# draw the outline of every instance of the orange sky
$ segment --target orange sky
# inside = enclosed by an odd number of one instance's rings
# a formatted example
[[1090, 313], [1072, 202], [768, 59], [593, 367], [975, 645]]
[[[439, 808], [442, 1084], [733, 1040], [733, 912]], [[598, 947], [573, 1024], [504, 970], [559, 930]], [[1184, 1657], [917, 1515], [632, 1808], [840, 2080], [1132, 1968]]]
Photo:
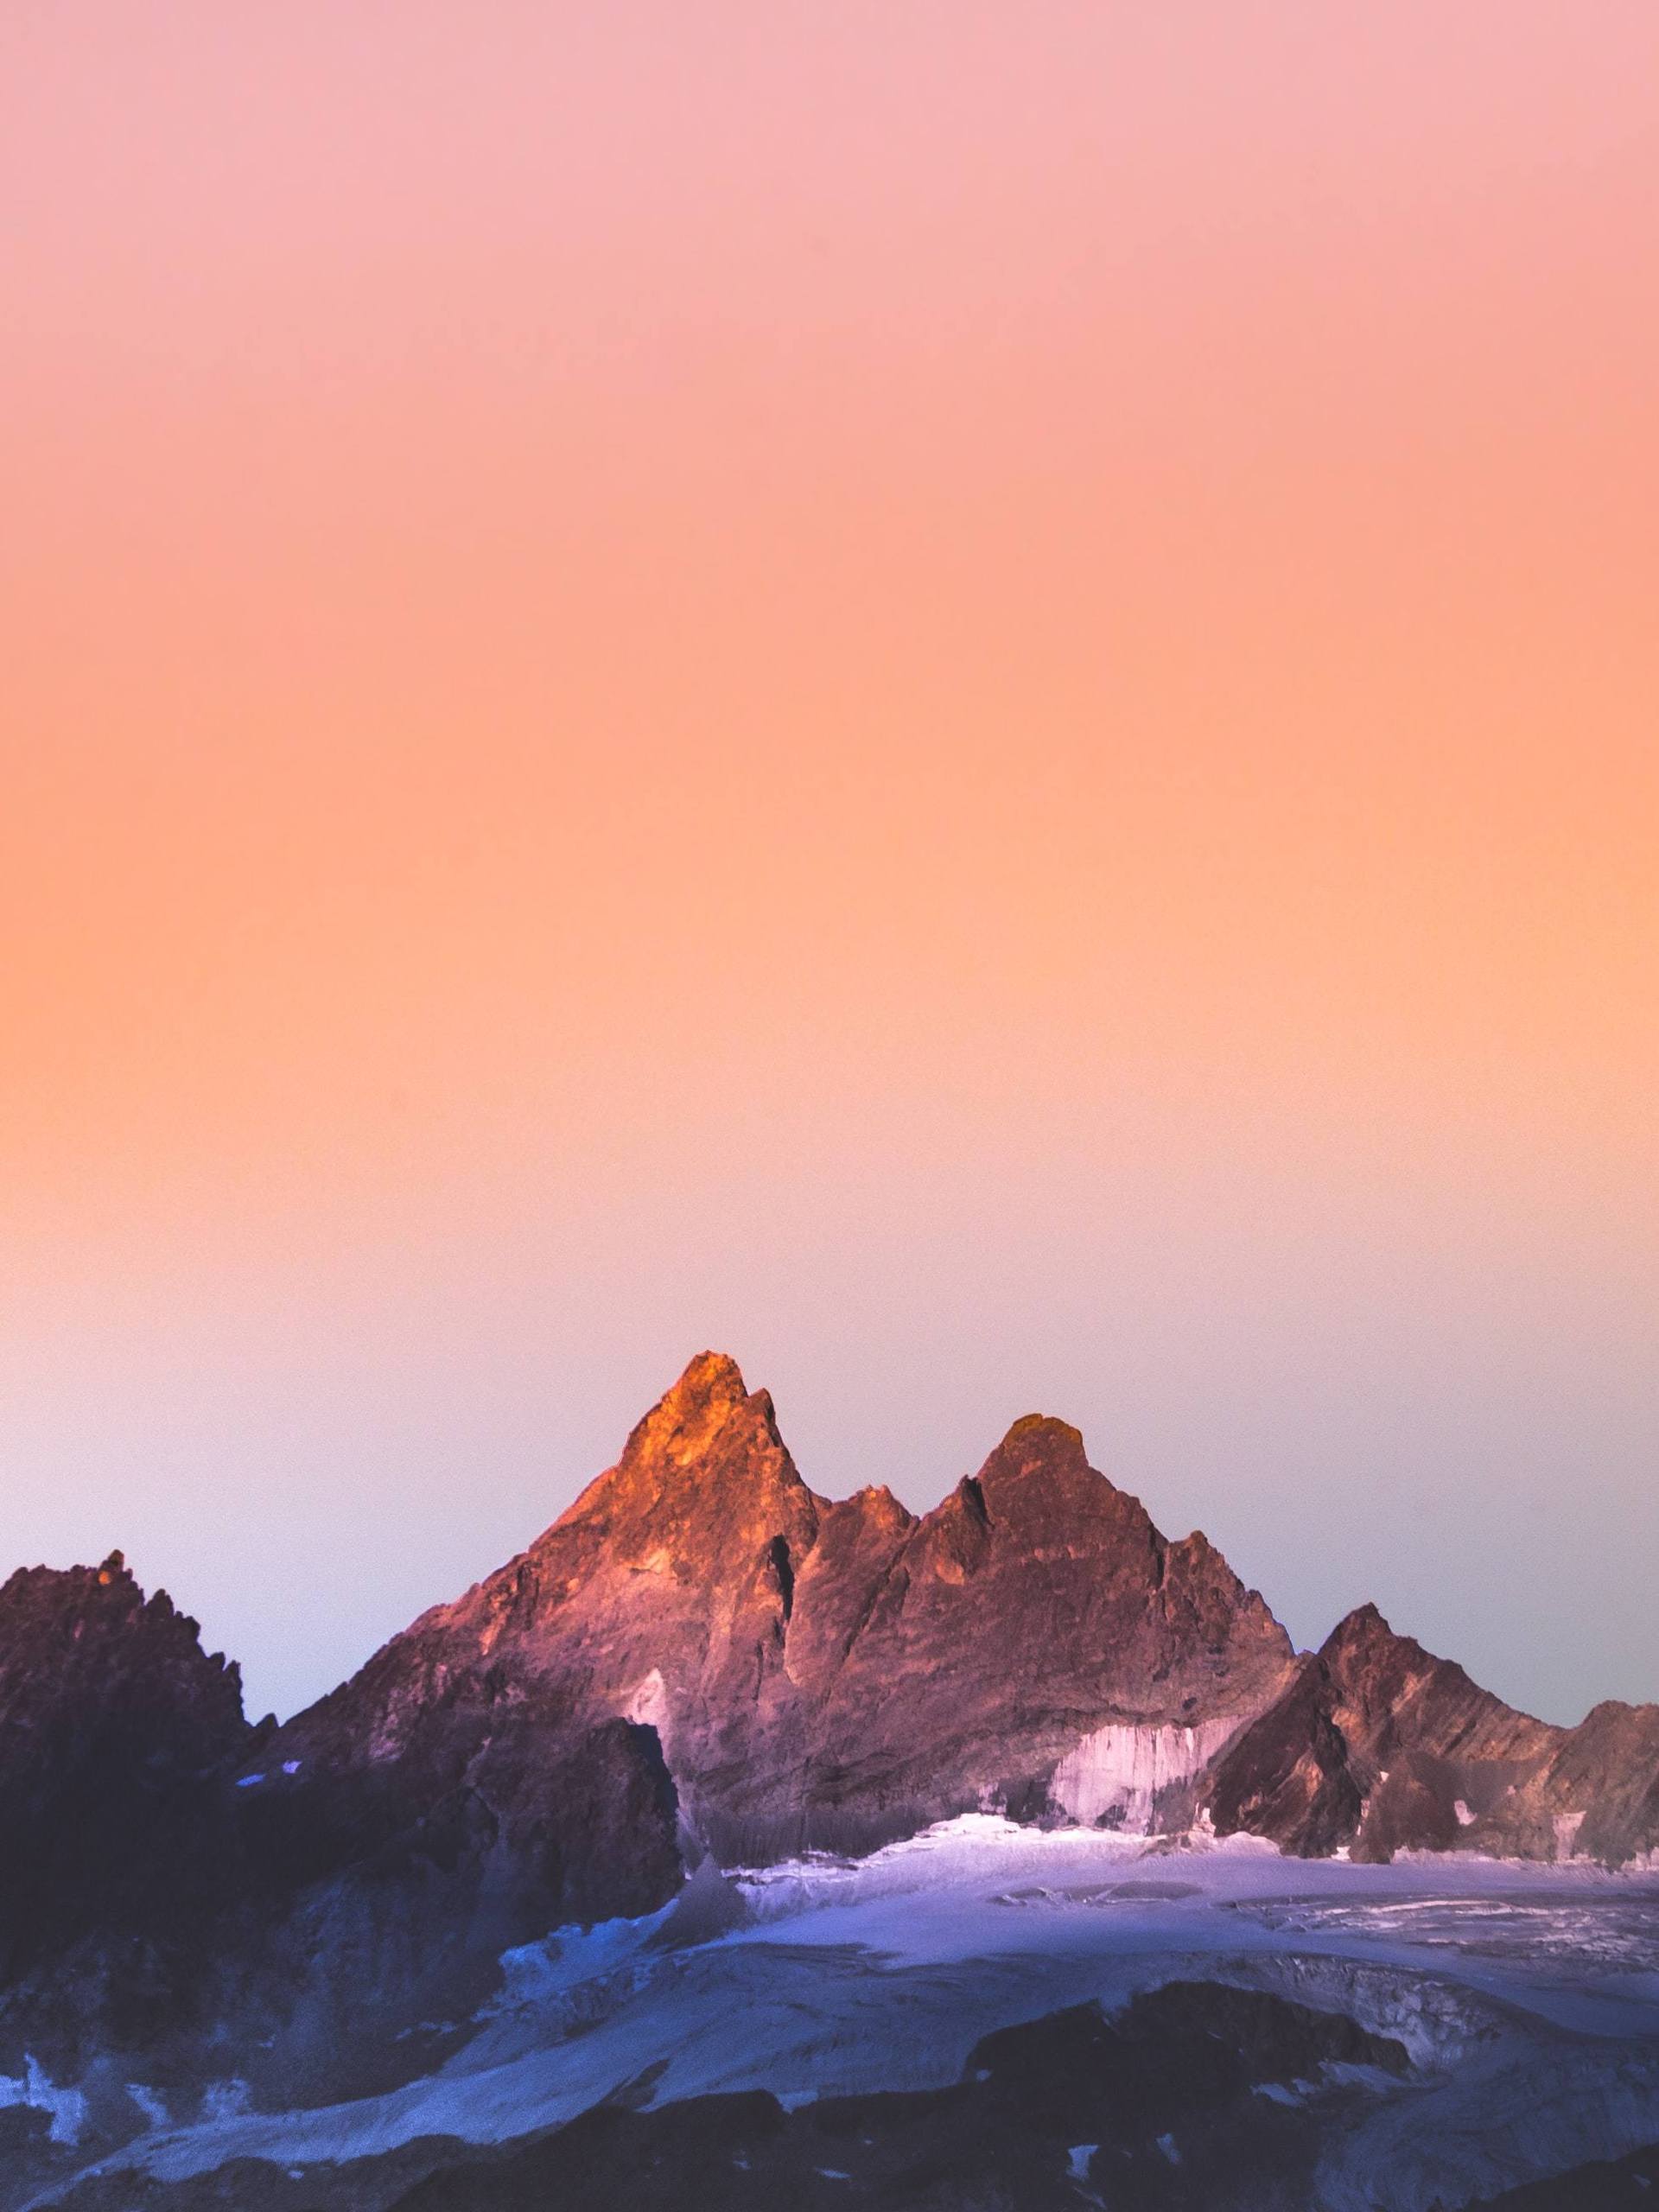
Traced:
[[8, 10], [0, 43], [0, 626], [5, 696], [0, 842], [0, 1566], [125, 1548], [247, 1662], [255, 1702], [293, 1704], [551, 1518], [693, 1349], [717, 1343], [772, 1389], [808, 1478], [831, 1491], [876, 1478], [925, 1505], [1033, 1403], [1069, 1415], [1172, 1534], [1199, 1521], [1306, 1639], [1365, 1596], [1510, 1696], [1567, 1718], [1599, 1695], [1656, 1696], [1655, 982], [1659, 980], [1659, 15], [1646, 0], [1334, 10], [1321, 5], [696, 5], [100, 3]]

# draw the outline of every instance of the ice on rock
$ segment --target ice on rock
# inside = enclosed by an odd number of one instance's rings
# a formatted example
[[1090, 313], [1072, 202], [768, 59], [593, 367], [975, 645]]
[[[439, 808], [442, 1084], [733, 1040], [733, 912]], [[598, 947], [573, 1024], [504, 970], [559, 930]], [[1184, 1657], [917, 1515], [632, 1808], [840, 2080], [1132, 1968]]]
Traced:
[[1578, 1835], [1586, 1818], [1585, 1813], [1580, 1810], [1556, 1816], [1553, 1823], [1557, 1857], [1560, 1859], [1568, 1859], [1574, 1856]]
[[1193, 1781], [1237, 1728], [1236, 1719], [1224, 1717], [1196, 1726], [1110, 1724], [1083, 1738], [1056, 1769], [1050, 1787], [1051, 1796], [1072, 1818], [1086, 1827], [1105, 1826], [1136, 1834], [1151, 1832], [1163, 1792]]

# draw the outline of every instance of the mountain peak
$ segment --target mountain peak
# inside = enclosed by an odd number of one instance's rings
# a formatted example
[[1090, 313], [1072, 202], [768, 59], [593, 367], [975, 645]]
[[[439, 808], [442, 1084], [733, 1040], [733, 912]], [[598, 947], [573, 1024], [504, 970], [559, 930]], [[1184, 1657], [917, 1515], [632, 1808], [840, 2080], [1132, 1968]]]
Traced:
[[1020, 1416], [1012, 1422], [1003, 1440], [1006, 1446], [1018, 1440], [1033, 1440], [1039, 1439], [1063, 1444], [1079, 1452], [1084, 1448], [1083, 1433], [1074, 1426], [1052, 1415], [1033, 1412]]
[[764, 1521], [766, 1536], [785, 1533], [793, 1545], [808, 1543], [820, 1503], [801, 1479], [778, 1428], [770, 1393], [748, 1391], [736, 1363], [721, 1353], [701, 1352], [631, 1432], [617, 1465], [596, 1479], [537, 1542], [537, 1551], [569, 1529], [632, 1531], [630, 1542], [644, 1542], [650, 1556], [664, 1548], [699, 1577], [714, 1572], [716, 1557], [747, 1540]]
[[624, 1466], [651, 1460], [683, 1467], [704, 1457], [725, 1428], [747, 1414], [749, 1426], [763, 1431], [770, 1442], [779, 1443], [769, 1392], [749, 1394], [737, 1362], [721, 1353], [704, 1351], [693, 1357], [677, 1381], [636, 1426], [629, 1438], [622, 1458]]
[[978, 1478], [992, 1521], [1006, 1519], [1028, 1531], [1038, 1522], [1052, 1527], [1056, 1541], [1097, 1541], [1109, 1529], [1114, 1544], [1128, 1538], [1137, 1549], [1156, 1537], [1141, 1502], [1120, 1488], [1090, 1462], [1082, 1433], [1074, 1426], [1051, 1415], [1031, 1413], [1015, 1421], [980, 1471]]
[[1398, 1637], [1375, 1602], [1368, 1601], [1351, 1611], [1336, 1624], [1320, 1648], [1320, 1657], [1327, 1659], [1366, 1649], [1394, 1648], [1421, 1649], [1406, 1638]]
[[907, 1529], [914, 1524], [915, 1517], [899, 1501], [886, 1484], [864, 1485], [842, 1503], [854, 1508], [873, 1524], [893, 1529]]
[[739, 1363], [729, 1355], [711, 1349], [693, 1355], [670, 1394], [686, 1393], [716, 1395], [741, 1398], [748, 1394]]
[[149, 1599], [117, 1554], [97, 1567], [20, 1569], [0, 1586], [0, 1968], [51, 1936], [92, 1923], [124, 1898], [168, 1892], [175, 1880], [194, 1879], [200, 1866], [177, 1854], [174, 1815], [247, 1740], [238, 1669], [201, 1647], [198, 1625], [160, 1591]]
[[1052, 1415], [1032, 1412], [1014, 1421], [981, 1471], [982, 1478], [1089, 1470], [1084, 1437], [1078, 1428]]

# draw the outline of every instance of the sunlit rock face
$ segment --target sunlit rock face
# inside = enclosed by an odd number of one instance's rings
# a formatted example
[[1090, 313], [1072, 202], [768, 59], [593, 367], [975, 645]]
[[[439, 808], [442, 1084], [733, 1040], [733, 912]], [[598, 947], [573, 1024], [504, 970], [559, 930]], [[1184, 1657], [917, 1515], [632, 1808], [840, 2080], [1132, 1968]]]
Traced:
[[1498, 1798], [1468, 1834], [1484, 1848], [1524, 1856], [1580, 1857], [1615, 1866], [1659, 1851], [1659, 1705], [1608, 1701], [1596, 1707], [1578, 1727], [1554, 1732], [1544, 1758], [1527, 1776]]
[[731, 1862], [814, 1846], [861, 1849], [963, 1810], [995, 1805], [1023, 1815], [1109, 1816], [1101, 1779], [1116, 1752], [1079, 1753], [1102, 1729], [1148, 1730], [1150, 1765], [1126, 1797], [1138, 1819], [1289, 1681], [1294, 1660], [1285, 1632], [1201, 1536], [1168, 1543], [1138, 1503], [1090, 1466], [1076, 1430], [1039, 1416], [1019, 1421], [977, 1474], [919, 1520], [879, 1488], [833, 1504], [806, 1487], [781, 1440], [766, 1393], [750, 1394], [731, 1360], [704, 1354], [635, 1429], [620, 1462], [519, 1559], [385, 1648], [358, 1678], [283, 1731], [279, 1755], [336, 1772], [404, 1758], [427, 1734], [435, 1707], [472, 1713], [481, 1732], [526, 1698], [573, 1715], [647, 1719], [658, 1734], [693, 1841]]

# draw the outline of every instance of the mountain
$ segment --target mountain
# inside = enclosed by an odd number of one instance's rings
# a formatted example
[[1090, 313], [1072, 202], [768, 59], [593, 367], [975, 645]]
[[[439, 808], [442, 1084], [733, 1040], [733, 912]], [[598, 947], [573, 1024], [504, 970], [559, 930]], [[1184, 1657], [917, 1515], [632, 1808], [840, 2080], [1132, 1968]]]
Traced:
[[831, 1503], [806, 1487], [779, 1435], [768, 1395], [749, 1392], [732, 1360], [703, 1354], [635, 1428], [620, 1459], [531, 1548], [455, 1602], [423, 1616], [346, 1685], [282, 1731], [270, 1760], [337, 1779], [494, 1756], [487, 1747], [529, 1707], [551, 1729], [621, 1718], [656, 1731], [692, 1844], [731, 1864], [818, 1847], [861, 1851], [967, 1809], [1133, 1824], [1180, 1808], [1206, 1758], [1281, 1692], [1294, 1670], [1286, 1632], [1200, 1535], [1168, 1542], [1138, 1503], [1090, 1466], [1077, 1430], [1035, 1415], [1016, 1423], [980, 1471], [918, 1520], [881, 1488]]
[[978, 1471], [919, 1518], [880, 1487], [832, 1503], [802, 1481], [764, 1391], [750, 1393], [733, 1360], [705, 1352], [635, 1427], [619, 1460], [517, 1559], [389, 1642], [353, 1678], [279, 1730], [245, 1723], [238, 1676], [162, 1593], [147, 1601], [118, 1554], [99, 1569], [20, 1571], [0, 1591], [0, 1975], [10, 1978], [99, 1927], [149, 1936], [182, 1917], [238, 1915], [237, 1945], [306, 1953], [362, 1954], [361, 1990], [450, 1975], [560, 1923], [653, 1910], [705, 1853], [728, 1866], [822, 1849], [860, 1853], [961, 1813], [992, 1809], [1046, 1824], [1255, 1833], [1294, 1853], [1384, 1859], [1403, 1847], [1624, 1860], [1659, 1846], [1659, 1707], [1602, 1706], [1571, 1731], [1520, 1714], [1362, 1606], [1306, 1655], [1201, 1535], [1168, 1541], [1137, 1501], [1090, 1466], [1077, 1430], [1037, 1414], [1017, 1421]]
[[[1059, 2202], [1103, 2176], [1139, 2202], [1270, 2203], [1363, 2112], [1386, 2133], [1404, 2082], [1354, 2031], [1387, 2037], [1440, 2007], [1447, 2053], [1510, 2035], [1501, 2007], [1475, 2037], [1435, 1976], [1376, 1962], [1365, 1901], [1392, 1895], [1330, 1867], [1312, 1904], [1258, 1853], [1208, 1851], [1215, 1834], [1263, 1837], [1292, 1854], [1379, 1862], [1414, 1849], [1621, 1864], [1659, 1849], [1659, 1706], [1602, 1705], [1571, 1730], [1521, 1714], [1363, 1606], [1306, 1654], [1200, 1534], [1169, 1541], [1059, 1420], [1028, 1415], [929, 1513], [915, 1516], [883, 1487], [830, 1502], [801, 1479], [764, 1393], [723, 1356], [702, 1354], [632, 1431], [618, 1461], [517, 1559], [390, 1640], [355, 1676], [284, 1726], [245, 1721], [238, 1677], [161, 1592], [147, 1599], [117, 1554], [98, 1568], [22, 1570], [0, 1588], [0, 2212], [46, 2205], [73, 2184], [74, 2212], [182, 2212], [230, 2201], [292, 2212], [492, 2202], [506, 2179], [537, 2196], [551, 2172], [575, 2201], [725, 2202], [726, 2171], [753, 2174], [751, 2196], [899, 2202], [924, 2170], [949, 2202], [962, 2173], [995, 2171], [1020, 2202]], [[1574, 1875], [1560, 1929], [1581, 1973], [1625, 1973], [1595, 2030], [1629, 2037], [1609, 2060], [1544, 2025], [1518, 2043], [1501, 2127], [1488, 2127], [1491, 2083], [1453, 2094], [1402, 2207], [1462, 2201], [1449, 2190], [1624, 2152], [1659, 2125], [1659, 2070], [1637, 2015], [1653, 1956], [1647, 1894]], [[1193, 1947], [1286, 1946], [1285, 2012], [1211, 1993], [1192, 2015], [1096, 2010], [1086, 1952], [1140, 1965], [1149, 1914], [1164, 1931], [1163, 1982]], [[1492, 1867], [1395, 1872], [1400, 1896], [1467, 1885], [1484, 1977], [1513, 1932], [1482, 1903]], [[921, 1987], [887, 1973], [914, 1912], [943, 1942], [928, 2044], [918, 2044]], [[810, 2052], [813, 2113], [758, 2092], [766, 2052]], [[1469, 2160], [1474, 2134], [1533, 2131], [1524, 2161]], [[835, 1885], [868, 1876], [863, 1937], [848, 1936]], [[1200, 2059], [1222, 2069], [1204, 2094], [1157, 2102]], [[1326, 1952], [1341, 1913], [1357, 1914], [1351, 1974]], [[1206, 1863], [1230, 1893], [1224, 1921], [1188, 1875]], [[156, 2161], [136, 2196], [120, 2160], [135, 2144]], [[1539, 1909], [1522, 1894], [1520, 1946], [1530, 1957]], [[1012, 1848], [1030, 1859], [992, 1887], [992, 1860]], [[867, 1864], [868, 1853], [969, 1815]]]

